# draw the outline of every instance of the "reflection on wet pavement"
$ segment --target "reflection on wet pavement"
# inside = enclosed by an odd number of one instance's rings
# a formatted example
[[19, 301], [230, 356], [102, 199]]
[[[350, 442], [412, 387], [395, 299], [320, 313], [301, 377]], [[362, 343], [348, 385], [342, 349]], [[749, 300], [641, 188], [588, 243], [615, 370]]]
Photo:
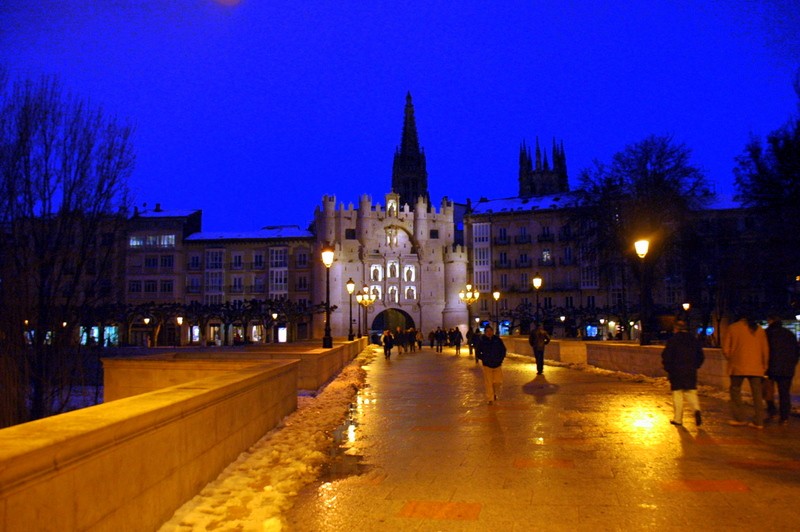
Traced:
[[602, 530], [689, 529], [722, 530], [759, 526], [780, 530], [796, 529], [800, 513], [800, 420], [793, 418], [787, 426], [768, 426], [762, 431], [727, 425], [728, 409], [725, 401], [701, 396], [705, 424], [698, 430], [686, 415], [684, 427], [670, 426], [671, 398], [666, 387], [550, 365], [538, 376], [529, 358], [509, 357], [504, 366], [504, 388], [499, 402], [490, 406], [483, 402], [481, 373], [469, 356], [425, 349], [421, 352], [393, 356], [390, 362], [378, 356], [367, 368], [367, 386], [360, 391], [346, 421], [336, 430], [332, 464], [321, 479], [301, 492], [287, 519], [292, 530]]

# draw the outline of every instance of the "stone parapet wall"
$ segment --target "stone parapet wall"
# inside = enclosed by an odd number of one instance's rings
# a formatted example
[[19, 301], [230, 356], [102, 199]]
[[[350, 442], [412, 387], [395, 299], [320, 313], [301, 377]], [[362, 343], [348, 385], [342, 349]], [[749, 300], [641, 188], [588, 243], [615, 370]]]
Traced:
[[[568, 363], [582, 363], [609, 370], [655, 377], [666, 377], [666, 373], [663, 369], [661, 355], [664, 345], [641, 346], [635, 343], [615, 341], [552, 340], [545, 348], [545, 359]], [[705, 362], [698, 372], [698, 384], [712, 386], [725, 391], [729, 389], [729, 377], [726, 361], [720, 348], [704, 348]], [[504, 336], [503, 339], [510, 352], [526, 356], [534, 356], [526, 336]], [[792, 394], [800, 394], [800, 379], [795, 379], [792, 388]]]
[[177, 508], [195, 495], [229, 464], [297, 407], [297, 361], [276, 361], [262, 363], [151, 392], [0, 430], [0, 530], [154, 530], [169, 518]]

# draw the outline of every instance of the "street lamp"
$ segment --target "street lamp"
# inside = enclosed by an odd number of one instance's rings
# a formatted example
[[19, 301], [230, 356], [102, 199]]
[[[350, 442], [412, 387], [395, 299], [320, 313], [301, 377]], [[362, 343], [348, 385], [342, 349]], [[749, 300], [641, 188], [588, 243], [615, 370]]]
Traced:
[[539, 289], [541, 288], [543, 280], [538, 271], [533, 278], [532, 283], [536, 293], [536, 300], [535, 319], [538, 326], [539, 323]]
[[459, 291], [459, 296], [460, 300], [466, 304], [468, 313], [467, 322], [469, 324], [470, 316], [470, 308], [471, 304], [475, 302], [479, 299], [480, 295], [479, 291], [476, 289], [473, 290], [472, 284], [466, 284], [465, 288]]
[[[365, 327], [367, 322], [367, 318], [366, 314], [369, 308], [375, 301], [377, 297], [374, 293], [370, 293], [369, 287], [366, 284], [362, 289], [362, 293], [357, 294], [356, 297], [357, 302], [363, 307], [365, 316]], [[359, 337], [361, 337], [361, 323], [360, 312], [359, 315]]]
[[492, 294], [494, 301], [497, 334], [500, 335], [499, 315], [498, 302], [501, 295], [499, 290], [495, 289]]
[[326, 317], [322, 348], [333, 348], [333, 342], [331, 334], [330, 319], [330, 269], [333, 263], [334, 257], [334, 249], [329, 246], [324, 246], [321, 253], [322, 261], [326, 269], [326, 290], [325, 313]]
[[177, 316], [176, 319], [177, 326], [178, 345], [181, 346], [183, 341], [182, 334], [182, 326], [184, 318], [181, 316]]
[[352, 309], [353, 295], [355, 288], [355, 283], [352, 278], [349, 278], [346, 284], [346, 288], [349, 295], [349, 327], [348, 340], [351, 341], [355, 338], [352, 325], [353, 323], [352, 314]]
[[641, 260], [640, 293], [640, 305], [641, 309], [640, 316], [640, 326], [639, 330], [640, 340], [640, 345], [649, 345], [649, 337], [648, 339], [649, 327], [645, 324], [649, 318], [649, 299], [646, 293], [647, 289], [647, 282], [646, 277], [647, 273], [645, 259], [649, 249], [649, 240], [645, 239], [639, 239], [634, 244], [634, 248], [637, 255]]
[[467, 284], [464, 289], [459, 292], [459, 297], [461, 301], [468, 305], [470, 305], [478, 300], [480, 295], [479, 291], [476, 289], [473, 290], [472, 284]]

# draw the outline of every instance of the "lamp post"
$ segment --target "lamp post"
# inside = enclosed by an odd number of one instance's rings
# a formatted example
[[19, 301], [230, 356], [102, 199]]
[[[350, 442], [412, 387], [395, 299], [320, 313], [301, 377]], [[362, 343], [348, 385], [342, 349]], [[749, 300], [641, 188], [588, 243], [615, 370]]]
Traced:
[[541, 288], [543, 280], [538, 271], [533, 278], [532, 283], [535, 290], [536, 296], [535, 320], [538, 327], [539, 321], [539, 289]]
[[649, 345], [649, 324], [645, 325], [649, 317], [649, 299], [647, 293], [648, 284], [646, 279], [647, 271], [645, 259], [649, 249], [649, 241], [646, 239], [636, 240], [634, 244], [635, 251], [637, 255], [641, 260], [641, 266], [640, 305], [641, 309], [640, 316], [640, 345]]
[[333, 348], [333, 342], [331, 334], [330, 319], [330, 269], [333, 263], [334, 257], [334, 249], [329, 246], [324, 246], [321, 253], [323, 263], [326, 269], [326, 289], [325, 312], [326, 319], [322, 347], [325, 348]]
[[355, 288], [355, 283], [352, 278], [349, 278], [346, 284], [346, 288], [349, 295], [349, 327], [348, 340], [351, 341], [355, 338], [353, 331], [353, 326], [352, 309], [353, 295]]
[[[369, 287], [366, 285], [362, 288], [362, 292], [356, 295], [357, 302], [363, 307], [364, 311], [365, 318], [364, 322], [366, 327], [367, 321], [367, 316], [366, 316], [368, 309], [375, 301], [377, 296], [374, 294], [370, 293]], [[361, 329], [360, 312], [359, 315], [359, 338], [361, 335]]]
[[480, 296], [479, 290], [473, 288], [472, 284], [466, 284], [465, 288], [459, 292], [459, 299], [467, 305], [468, 315], [468, 322], [469, 324], [470, 305], [478, 300]]
[[357, 293], [356, 298], [357, 304], [359, 305], [358, 318], [358, 330], [357, 337], [360, 338], [362, 337], [362, 325], [361, 318], [362, 312], [361, 310], [363, 306], [363, 297], [361, 293]]
[[499, 290], [495, 289], [492, 294], [494, 301], [494, 306], [496, 322], [496, 330], [498, 335], [500, 334], [499, 317], [498, 301], [499, 301], [501, 294]]
[[182, 346], [183, 342], [182, 331], [183, 317], [181, 316], [177, 316], [176, 318], [177, 328], [178, 346]]
[[[150, 317], [144, 317], [143, 320], [146, 330], [146, 335], [145, 339], [146, 343], [146, 347], [151, 347], [152, 343], [149, 326], [150, 321]], [[63, 326], [65, 327], [66, 326], [66, 322], [64, 322]]]
[[274, 311], [271, 314], [272, 321], [271, 322], [271, 339], [272, 343], [278, 343], [278, 338], [277, 323], [278, 313]]

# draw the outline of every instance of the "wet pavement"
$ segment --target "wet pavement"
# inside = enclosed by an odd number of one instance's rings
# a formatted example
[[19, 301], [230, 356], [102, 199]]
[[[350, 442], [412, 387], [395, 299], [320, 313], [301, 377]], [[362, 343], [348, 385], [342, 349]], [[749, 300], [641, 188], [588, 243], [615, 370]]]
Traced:
[[685, 414], [683, 427], [670, 426], [671, 396], [667, 387], [562, 367], [546, 366], [544, 375], [537, 375], [530, 358], [508, 357], [504, 366], [504, 388], [499, 402], [490, 406], [484, 402], [481, 371], [464, 349], [458, 358], [451, 349], [439, 355], [426, 347], [421, 353], [395, 354], [387, 361], [380, 355], [367, 366], [366, 385], [351, 409], [351, 418], [338, 433], [343, 445], [321, 480], [304, 488], [287, 517], [290, 529], [299, 531], [574, 530], [724, 530], [743, 529], [796, 530], [800, 525], [800, 419], [793, 417], [785, 427], [769, 423], [764, 430], [730, 426], [727, 401], [700, 395], [704, 425], [696, 428], [690, 411]]

